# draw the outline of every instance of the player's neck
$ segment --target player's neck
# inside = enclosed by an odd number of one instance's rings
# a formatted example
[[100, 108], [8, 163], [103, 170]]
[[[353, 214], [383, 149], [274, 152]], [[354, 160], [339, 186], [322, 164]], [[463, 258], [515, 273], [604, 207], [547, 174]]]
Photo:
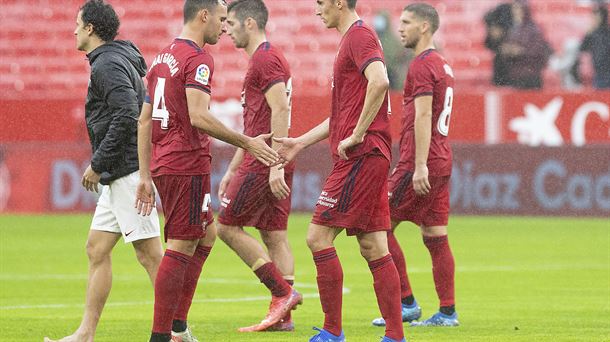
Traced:
[[415, 56], [417, 56], [423, 52], [430, 49], [435, 49], [435, 48], [432, 37], [422, 37], [416, 47], [415, 46], [414, 52]]
[[193, 41], [194, 42], [202, 49], [205, 44], [202, 33], [198, 32], [187, 25], [185, 25], [180, 35], [179, 36], [180, 39], [184, 39]]
[[264, 33], [252, 34], [250, 37], [248, 45], [245, 49], [246, 52], [251, 58], [261, 44], [267, 41], [266, 35]]
[[105, 44], [105, 42], [99, 39], [96, 39], [92, 37], [92, 38], [89, 42], [89, 43], [85, 49], [85, 51], [87, 55], [99, 47]]
[[355, 11], [351, 11], [347, 10], [349, 11], [344, 16], [340, 18], [337, 28], [341, 35], [345, 35], [345, 34], [349, 29], [356, 21], [360, 20], [360, 18], [356, 12]]

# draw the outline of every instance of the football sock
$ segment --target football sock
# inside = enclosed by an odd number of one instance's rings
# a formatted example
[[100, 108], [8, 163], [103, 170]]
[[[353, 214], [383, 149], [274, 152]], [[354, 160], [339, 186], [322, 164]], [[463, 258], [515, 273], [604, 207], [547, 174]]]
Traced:
[[452, 306], [442, 306], [439, 311], [444, 314], [450, 316], [454, 314], [455, 310], [455, 305], [450, 305]]
[[413, 295], [409, 295], [401, 300], [402, 304], [409, 306], [413, 305], [415, 301], [415, 299]]
[[313, 252], [313, 256], [317, 272], [317, 281], [321, 304], [325, 317], [324, 325], [323, 329], [337, 336], [341, 334], [342, 326], [341, 318], [342, 312], [342, 297], [343, 275], [342, 268], [334, 247], [331, 247], [326, 249], [315, 252]]
[[[292, 287], [293, 287], [294, 283], [294, 276], [286, 276], [288, 277], [284, 277], [284, 278], [288, 284]], [[291, 311], [293, 310], [289, 310], [285, 316], [281, 319], [285, 322], [287, 322], [291, 320]]]
[[271, 262], [268, 262], [263, 265], [255, 270], [253, 271], [260, 280], [271, 292], [273, 296], [278, 297], [282, 297], [287, 295], [291, 293], [291, 288], [289, 284], [284, 279], [275, 265]]
[[171, 342], [171, 332], [170, 334], [152, 333], [149, 342]]
[[398, 341], [402, 340], [404, 336], [402, 317], [402, 311], [400, 303], [400, 285], [399, 276], [393, 261], [391, 253], [379, 259], [371, 261], [368, 264], [373, 276], [374, 282], [374, 288], [381, 313], [386, 323], [386, 327], [385, 336]]
[[412, 295], [412, 290], [409, 281], [407, 271], [405, 258], [402, 250], [393, 232], [390, 231], [388, 234], [388, 245], [389, 251], [395, 264], [400, 278], [401, 296], [403, 299], [411, 297], [411, 303], [404, 303], [410, 305], [412, 304], [414, 299]]
[[182, 320], [178, 320], [174, 319], [172, 325], [172, 331], [175, 332], [182, 332], [186, 331], [187, 327], [187, 322]]
[[155, 282], [155, 291], [154, 316], [152, 332], [160, 334], [167, 334], [171, 333], [172, 321], [178, 305], [178, 297], [182, 292], [186, 270], [190, 257], [179, 252], [167, 249], [161, 261]]
[[423, 237], [424, 243], [428, 249], [432, 258], [433, 272], [433, 276], [437, 294], [439, 298], [441, 307], [446, 307], [455, 305], [454, 288], [454, 280], [455, 266], [454, 259], [448, 241], [447, 235], [434, 237]]
[[[196, 249], [192, 257], [191, 257], [185, 272], [183, 288], [182, 288], [180, 300], [178, 307], [174, 316], [174, 320], [183, 321], [187, 322], [187, 317], [191, 306], [193, 297], [196, 289], [203, 265], [210, 253], [212, 247], [199, 245]], [[185, 328], [181, 330], [172, 330], [176, 332], [181, 332], [187, 329]]]

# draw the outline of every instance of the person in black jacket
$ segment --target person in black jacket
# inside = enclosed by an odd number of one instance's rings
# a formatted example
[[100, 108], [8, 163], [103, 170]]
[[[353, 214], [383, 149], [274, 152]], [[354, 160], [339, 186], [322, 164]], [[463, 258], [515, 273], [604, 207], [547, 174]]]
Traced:
[[87, 127], [92, 147], [92, 159], [82, 178], [82, 184], [86, 190], [98, 192], [98, 184], [102, 184], [101, 193], [91, 225], [86, 247], [89, 260], [89, 274], [86, 298], [85, 312], [79, 327], [73, 334], [59, 340], [63, 342], [78, 341], [93, 341], [97, 325], [110, 290], [112, 281], [111, 251], [122, 235], [126, 244], [132, 242], [139, 261], [148, 273], [150, 280], [154, 282], [163, 251], [159, 237], [160, 227], [157, 213], [147, 217], [139, 216], [135, 207], [136, 187], [139, 182], [137, 146], [137, 122], [145, 94], [142, 78], [146, 72], [146, 65], [137, 47], [132, 42], [115, 40], [120, 22], [113, 8], [102, 0], [89, 0], [79, 10], [75, 32], [77, 49], [86, 52], [91, 68], [91, 72], [85, 107]]
[[[580, 46], [580, 52], [588, 52], [591, 54], [595, 73], [593, 83], [594, 87], [598, 89], [610, 89], [610, 27], [608, 23], [608, 5], [603, 1], [599, 1], [593, 9], [593, 24], [591, 29], [584, 38]], [[578, 71], [578, 63], [576, 67]]]

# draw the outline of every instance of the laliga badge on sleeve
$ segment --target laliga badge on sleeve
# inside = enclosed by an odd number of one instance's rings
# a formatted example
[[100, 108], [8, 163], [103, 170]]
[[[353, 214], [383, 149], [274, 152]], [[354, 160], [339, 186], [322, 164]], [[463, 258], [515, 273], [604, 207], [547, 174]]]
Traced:
[[195, 80], [200, 83], [204, 85], [208, 85], [209, 83], [210, 73], [210, 69], [206, 64], [202, 64], [198, 66], [195, 77]]

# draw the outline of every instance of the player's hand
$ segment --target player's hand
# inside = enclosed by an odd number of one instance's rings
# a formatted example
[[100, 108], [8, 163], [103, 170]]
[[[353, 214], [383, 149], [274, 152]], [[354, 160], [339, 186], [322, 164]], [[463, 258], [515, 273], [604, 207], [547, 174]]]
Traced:
[[92, 170], [92, 168], [90, 164], [85, 171], [83, 175], [82, 180], [81, 182], [84, 188], [88, 191], [93, 191], [98, 192], [98, 186], [101, 176], [101, 175]]
[[143, 179], [141, 178], [136, 190], [136, 199], [135, 208], [137, 209], [137, 213], [146, 216], [150, 215], [152, 211], [155, 206], [155, 191], [151, 179]]
[[222, 203], [222, 200], [223, 196], [226, 192], [226, 190], [234, 173], [229, 171], [227, 171], [219, 183], [218, 196], [219, 201]]
[[353, 134], [347, 138], [341, 141], [338, 146], [337, 148], [337, 152], [340, 158], [344, 160], [348, 160], [347, 154], [347, 150], [363, 142], [364, 141], [364, 137], [358, 137]]
[[295, 158], [298, 153], [305, 147], [297, 138], [290, 138], [287, 137], [283, 138], [273, 138], [274, 141], [282, 145], [277, 152], [280, 156], [280, 160], [279, 169], [282, 169]]
[[280, 200], [288, 198], [290, 191], [290, 189], [286, 183], [284, 175], [285, 175], [284, 169], [281, 169], [277, 166], [270, 168], [269, 182], [271, 190], [273, 194], [276, 198]]
[[245, 149], [262, 163], [268, 166], [273, 166], [279, 164], [279, 157], [278, 153], [269, 146], [266, 141], [273, 137], [273, 132], [266, 134], [262, 134], [258, 136], [253, 138], [249, 138], [247, 145]]
[[412, 179], [413, 187], [416, 194], [420, 196], [427, 195], [431, 188], [428, 178], [428, 169], [426, 165], [416, 166]]

